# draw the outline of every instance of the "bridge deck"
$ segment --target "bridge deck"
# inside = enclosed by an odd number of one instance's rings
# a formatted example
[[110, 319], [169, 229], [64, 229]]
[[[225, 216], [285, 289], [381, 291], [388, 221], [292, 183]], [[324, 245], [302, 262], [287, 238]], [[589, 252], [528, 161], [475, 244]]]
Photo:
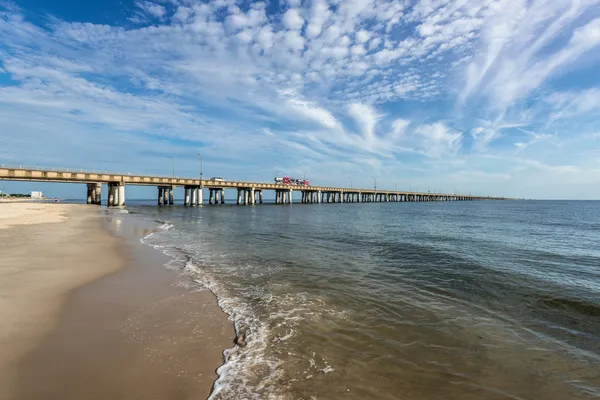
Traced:
[[128, 185], [167, 186], [201, 186], [215, 189], [224, 188], [238, 189], [271, 190], [316, 191], [325, 192], [335, 192], [391, 195], [395, 194], [425, 196], [438, 196], [443, 197], [448, 196], [472, 199], [491, 199], [504, 200], [504, 197], [488, 197], [439, 193], [405, 191], [338, 187], [289, 185], [278, 183], [252, 182], [242, 181], [226, 181], [202, 180], [189, 178], [143, 175], [139, 174], [106, 172], [66, 169], [42, 169], [23, 167], [12, 167], [0, 165], [0, 180], [51, 182], [76, 183], [98, 183]]

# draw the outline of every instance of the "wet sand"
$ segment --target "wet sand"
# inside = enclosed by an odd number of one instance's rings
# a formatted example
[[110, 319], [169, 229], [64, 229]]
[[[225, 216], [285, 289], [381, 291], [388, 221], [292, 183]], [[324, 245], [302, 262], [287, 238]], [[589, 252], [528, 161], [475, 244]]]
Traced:
[[139, 243], [140, 238], [155, 228], [141, 220], [104, 217], [100, 216], [96, 207], [47, 204], [47, 208], [62, 207], [57, 217], [61, 222], [22, 225], [14, 224], [0, 231], [1, 240], [8, 245], [0, 262], [0, 316], [5, 322], [0, 329], [0, 399], [92, 399], [123, 398], [156, 399], [192, 399], [206, 398], [216, 377], [215, 370], [222, 362], [222, 350], [233, 345], [233, 328], [209, 291], [195, 292], [175, 284], [184, 280], [162, 266], [169, 259], [157, 251]]

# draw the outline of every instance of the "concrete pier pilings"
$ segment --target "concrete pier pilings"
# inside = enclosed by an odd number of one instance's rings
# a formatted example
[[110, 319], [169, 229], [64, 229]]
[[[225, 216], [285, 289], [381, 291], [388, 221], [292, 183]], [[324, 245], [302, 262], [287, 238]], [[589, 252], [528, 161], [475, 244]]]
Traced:
[[164, 205], [174, 205], [174, 187], [172, 186], [158, 186], [158, 187], [157, 205], [161, 206]]
[[[225, 204], [225, 195], [224, 188], [209, 188], [209, 204]], [[239, 188], [238, 191], [239, 193]]]
[[256, 189], [251, 187], [249, 188], [238, 188], [237, 191], [237, 202], [236, 200], [237, 205], [249, 205], [262, 204], [263, 202], [262, 189]]
[[[430, 202], [488, 200], [494, 198], [486, 198], [447, 194], [408, 192], [384, 191], [378, 191], [367, 189], [360, 189], [325, 187], [276, 185], [272, 188], [257, 187], [250, 181], [248, 186], [241, 185], [233, 188], [237, 189], [237, 205], [254, 205], [263, 203], [263, 190], [275, 190], [275, 204], [293, 204], [293, 190], [301, 191], [301, 203], [305, 204], [326, 203], [396, 202]], [[111, 207], [125, 206], [125, 182], [109, 181], [106, 204]], [[196, 206], [202, 204], [202, 188], [196, 184], [184, 185], [184, 195], [183, 204], [187, 206]], [[87, 191], [86, 202], [90, 204], [101, 204], [102, 182], [85, 182]], [[174, 205], [174, 185], [162, 185], [158, 187], [157, 204], [161, 206], [166, 205]], [[209, 191], [209, 204], [225, 204], [225, 188], [230, 188], [224, 183], [222, 187], [206, 187]]]
[[125, 186], [123, 185], [119, 185], [118, 188], [118, 206], [124, 206], [125, 204]]
[[186, 185], [184, 188], [184, 206], [195, 206], [202, 205], [202, 190], [199, 186], [195, 186]]
[[100, 183], [87, 183], [86, 188], [87, 186], [87, 194], [86, 198], [87, 200], [87, 204], [101, 205], [101, 190], [102, 184]]
[[198, 205], [199, 198], [198, 200], [199, 191], [198, 188], [193, 187], [189, 189], [190, 193], [190, 201], [189, 205], [191, 206], [195, 206]]
[[275, 203], [278, 204], [291, 204], [293, 203], [292, 198], [293, 190], [291, 189], [277, 189], [276, 192]]
[[[125, 185], [117, 182], [112, 182], [108, 184], [108, 193], [107, 206], [111, 207], [120, 206], [125, 206]], [[99, 192], [100, 190], [97, 185], [95, 189], [91, 192], [97, 192], [96, 198], [99, 203], [100, 201], [100, 196]]]
[[311, 204], [320, 203], [321, 193], [320, 191], [310, 190], [303, 190], [302, 193], [302, 197], [301, 202], [305, 204]]

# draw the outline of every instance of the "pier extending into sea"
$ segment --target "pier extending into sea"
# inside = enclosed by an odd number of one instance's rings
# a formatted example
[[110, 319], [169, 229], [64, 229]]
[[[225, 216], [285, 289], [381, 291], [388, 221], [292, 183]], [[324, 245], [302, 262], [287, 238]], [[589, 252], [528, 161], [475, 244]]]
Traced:
[[478, 200], [508, 200], [504, 197], [478, 196], [458, 194], [403, 191], [320, 186], [292, 185], [280, 183], [271, 183], [172, 177], [71, 169], [42, 168], [0, 165], [0, 180], [75, 183], [86, 184], [87, 191], [86, 196], [88, 204], [102, 204], [101, 189], [103, 184], [108, 185], [108, 197], [104, 203], [108, 206], [125, 206], [126, 185], [157, 186], [157, 205], [175, 205], [174, 192], [175, 187], [184, 187], [183, 205], [196, 206], [203, 204], [203, 188], [208, 189], [209, 195], [208, 205], [225, 204], [225, 189], [237, 190], [237, 205], [263, 204], [263, 191], [270, 190], [275, 191], [275, 204], [292, 204], [292, 192], [301, 192], [301, 203], [307, 204], [324, 203], [387, 202], [471, 201]]

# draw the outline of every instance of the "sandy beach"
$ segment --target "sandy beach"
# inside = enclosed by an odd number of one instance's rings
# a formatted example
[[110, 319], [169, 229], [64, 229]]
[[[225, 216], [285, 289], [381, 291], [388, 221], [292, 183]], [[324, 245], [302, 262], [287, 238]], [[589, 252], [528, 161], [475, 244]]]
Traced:
[[0, 207], [0, 237], [3, 247], [0, 263], [0, 317], [3, 322], [0, 328], [0, 399], [96, 399], [119, 398], [168, 399], [206, 398], [210, 392], [216, 369], [222, 362], [222, 351], [233, 344], [233, 328], [209, 291], [194, 292], [175, 284], [181, 278], [161, 266], [169, 260], [157, 251], [139, 243], [139, 239], [154, 228], [144, 222], [124, 224], [122, 219], [101, 215], [95, 206], [30, 203], [2, 203]]

